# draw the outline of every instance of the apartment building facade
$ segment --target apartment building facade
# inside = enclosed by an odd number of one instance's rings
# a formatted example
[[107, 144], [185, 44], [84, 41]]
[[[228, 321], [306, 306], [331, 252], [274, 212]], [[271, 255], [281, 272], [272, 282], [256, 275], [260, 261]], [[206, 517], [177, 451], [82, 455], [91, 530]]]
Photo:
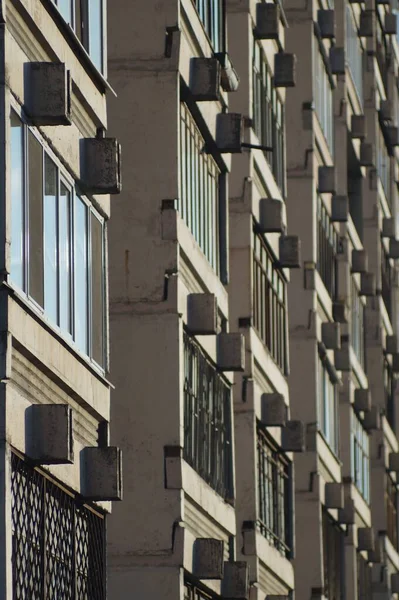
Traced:
[[107, 136], [106, 94], [110, 89], [106, 76], [106, 2], [85, 2], [5, 0], [0, 3], [1, 116], [0, 267], [0, 318], [1, 328], [0, 375], [1, 432], [0, 459], [0, 598], [17, 600], [31, 598], [106, 598], [106, 520], [113, 500], [121, 499], [121, 452], [109, 445], [110, 385], [108, 379], [107, 254], [106, 233], [110, 210], [110, 195], [120, 191], [119, 144]]

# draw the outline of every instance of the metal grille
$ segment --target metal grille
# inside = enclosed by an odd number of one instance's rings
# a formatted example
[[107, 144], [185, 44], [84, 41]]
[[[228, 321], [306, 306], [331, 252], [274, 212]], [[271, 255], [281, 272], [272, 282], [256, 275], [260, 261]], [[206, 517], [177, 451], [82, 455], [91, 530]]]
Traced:
[[382, 298], [384, 302], [385, 307], [390, 318], [392, 321], [392, 306], [391, 295], [393, 276], [392, 269], [388, 255], [386, 251], [383, 242], [381, 245], [381, 262]]
[[184, 600], [212, 600], [210, 599], [214, 596], [211, 596], [205, 593], [201, 590], [195, 586], [189, 583], [185, 583], [184, 590]]
[[329, 600], [343, 600], [343, 569], [344, 545], [343, 534], [341, 530], [334, 520], [330, 517], [327, 511], [323, 509], [323, 552], [324, 574], [324, 596]]
[[258, 428], [257, 437], [258, 471], [258, 525], [261, 532], [271, 544], [277, 548], [281, 554], [289, 557], [291, 543], [290, 508], [289, 504], [290, 496], [290, 470], [289, 463], [282, 454], [278, 453], [276, 448], [264, 432]]
[[386, 497], [387, 523], [387, 534], [393, 546], [398, 549], [398, 497], [397, 484], [393, 480], [389, 474], [387, 474]]
[[363, 106], [363, 65], [362, 48], [361, 43], [354, 20], [353, 12], [351, 7], [347, 4], [346, 13], [346, 46], [348, 63], [353, 82], [360, 102]]
[[317, 38], [314, 36], [312, 41], [313, 49], [313, 91], [315, 110], [317, 117], [326, 140], [331, 154], [334, 155], [333, 111], [333, 93], [330, 81]]
[[337, 256], [339, 245], [339, 237], [332, 222], [324, 204], [320, 196], [318, 196], [317, 214], [318, 216], [318, 248], [317, 269], [324, 284], [332, 299], [335, 299], [337, 288]]
[[369, 436], [367, 432], [364, 428], [361, 421], [353, 409], [352, 411], [351, 420], [351, 443], [352, 447], [351, 458], [351, 469], [354, 482], [359, 491], [362, 495], [366, 502], [370, 502], [370, 480], [369, 451]]
[[13, 453], [12, 458], [12, 528], [13, 600], [105, 600], [105, 517], [93, 512], [87, 505], [80, 505], [77, 500]]
[[224, 29], [225, 15], [224, 0], [195, 0], [195, 5], [202, 23], [214, 49], [214, 52], [222, 52], [224, 49]]
[[231, 396], [230, 389], [200, 348], [186, 332], [184, 334], [184, 458], [215, 491], [225, 498], [232, 498], [232, 454], [231, 431]]
[[362, 556], [359, 552], [357, 555], [357, 567], [358, 589], [358, 600], [372, 600], [372, 580], [371, 567], [368, 563]]
[[352, 278], [351, 307], [351, 337], [352, 347], [360, 364], [365, 368], [365, 306], [361, 298], [354, 278]]
[[219, 266], [219, 170], [213, 157], [203, 151], [205, 142], [193, 118], [186, 105], [182, 102], [181, 107], [180, 147], [180, 192], [179, 211], [182, 218], [193, 235], [212, 267], [218, 272]]
[[396, 384], [396, 380], [393, 372], [392, 367], [386, 358], [384, 358], [384, 381], [385, 403], [386, 417], [393, 431], [396, 431], [395, 421], [396, 417], [395, 406], [395, 401], [394, 396]]
[[286, 282], [281, 272], [278, 268], [263, 238], [258, 234], [254, 233], [253, 242], [253, 308], [254, 326], [265, 344], [269, 350], [271, 355], [283, 372], [287, 375], [288, 367], [288, 352], [286, 290]]
[[260, 45], [254, 40], [253, 59], [253, 124], [254, 130], [262, 145], [272, 148], [274, 150], [265, 152], [265, 156], [271, 168], [277, 184], [284, 195], [285, 193], [285, 158], [284, 135], [284, 109], [283, 104], [274, 86], [272, 74]]

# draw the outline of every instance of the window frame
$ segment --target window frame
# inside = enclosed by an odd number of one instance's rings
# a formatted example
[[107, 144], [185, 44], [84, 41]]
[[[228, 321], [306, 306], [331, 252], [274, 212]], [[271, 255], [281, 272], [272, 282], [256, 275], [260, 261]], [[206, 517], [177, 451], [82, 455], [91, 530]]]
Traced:
[[[339, 429], [338, 406], [338, 393], [336, 377], [335, 373], [326, 356], [318, 352], [317, 355], [317, 401], [318, 429], [333, 454], [337, 457], [339, 456]], [[332, 389], [334, 406], [330, 406], [331, 395], [329, 391], [327, 395], [325, 384], [327, 378], [331, 392]], [[329, 402], [327, 407], [326, 400]]]
[[[98, 211], [89, 197], [80, 193], [78, 184], [49, 145], [47, 141], [34, 126], [30, 125], [29, 121], [24, 112], [18, 104], [11, 102], [8, 123], [11, 138], [11, 115], [13, 114], [20, 120], [22, 127], [22, 149], [23, 155], [22, 159], [23, 229], [23, 252], [22, 256], [23, 266], [23, 288], [13, 280], [11, 268], [9, 274], [9, 283], [23, 301], [37, 314], [50, 330], [54, 332], [88, 363], [103, 376], [108, 369], [108, 333], [107, 296], [108, 275], [106, 271], [106, 220]], [[43, 306], [31, 295], [29, 283], [29, 266], [30, 262], [29, 245], [29, 217], [28, 142], [29, 132], [39, 144], [42, 152], [42, 211], [43, 217], [42, 228], [43, 258]], [[57, 288], [57, 323], [50, 317], [44, 305], [45, 259], [44, 253], [45, 243], [44, 218], [45, 178], [45, 160], [46, 154], [55, 165], [57, 172]], [[75, 200], [81, 201], [87, 212], [86, 232], [87, 262], [87, 311], [88, 333], [86, 350], [82, 349], [75, 340], [76, 317], [75, 296], [76, 257], [75, 246]], [[91, 227], [90, 220], [92, 214], [101, 224], [102, 232], [103, 315], [102, 324], [103, 354], [103, 364], [99, 364], [92, 356], [91, 329], [92, 310], [91, 299]], [[70, 298], [70, 307], [71, 333], [59, 325], [59, 296], [60, 292], [59, 271], [60, 267], [59, 254], [59, 200], [61, 184], [65, 185], [70, 194], [69, 222], [70, 226], [70, 263], [71, 275]], [[11, 168], [11, 151], [9, 162]]]
[[[312, 75], [313, 87], [312, 91], [314, 106], [314, 111], [323, 134], [331, 156], [334, 157], [334, 145], [335, 141], [334, 128], [334, 100], [333, 96], [335, 85], [329, 67], [328, 61], [322, 41], [313, 33], [312, 40], [312, 61], [313, 77]], [[327, 86], [330, 93], [327, 99], [325, 93]], [[326, 118], [329, 110], [330, 115], [329, 119]]]
[[366, 503], [370, 505], [370, 444], [369, 435], [367, 431], [364, 427], [360, 417], [352, 406], [351, 413], [351, 429], [350, 433], [351, 443], [351, 474], [353, 482]]

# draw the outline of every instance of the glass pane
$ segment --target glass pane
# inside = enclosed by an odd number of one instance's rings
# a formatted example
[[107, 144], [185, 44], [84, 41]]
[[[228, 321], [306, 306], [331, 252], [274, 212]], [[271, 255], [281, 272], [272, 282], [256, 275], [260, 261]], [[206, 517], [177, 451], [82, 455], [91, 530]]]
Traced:
[[87, 207], [79, 198], [75, 198], [75, 220], [74, 227], [75, 249], [75, 341], [78, 346], [83, 352], [87, 353], [88, 349], [88, 277], [87, 254]]
[[92, 213], [91, 217], [92, 267], [92, 338], [92, 357], [99, 365], [103, 365], [104, 359], [104, 289], [103, 262], [103, 227], [101, 222]]
[[28, 180], [29, 202], [29, 295], [42, 307], [44, 302], [43, 279], [43, 272], [44, 268], [43, 263], [43, 152], [42, 147], [30, 131], [28, 134]]
[[89, 16], [89, 46], [88, 51], [93, 62], [98, 69], [102, 72], [103, 68], [103, 61], [102, 57], [103, 49], [103, 38], [102, 15], [102, 0], [89, 0], [88, 6]]
[[49, 157], [45, 154], [45, 184], [44, 207], [44, 306], [47, 316], [58, 324], [58, 264], [57, 241], [57, 187], [58, 175], [56, 166]]
[[11, 277], [13, 282], [21, 288], [24, 289], [24, 208], [23, 179], [23, 161], [24, 157], [23, 146], [23, 128], [22, 123], [16, 114], [12, 112], [11, 115], [11, 212]]
[[72, 25], [72, 7], [71, 0], [58, 0], [58, 7], [63, 17], [67, 22], [68, 24]]
[[68, 333], [72, 333], [71, 298], [71, 247], [70, 196], [70, 192], [62, 182], [60, 186], [59, 211], [59, 258], [60, 280], [60, 327]]

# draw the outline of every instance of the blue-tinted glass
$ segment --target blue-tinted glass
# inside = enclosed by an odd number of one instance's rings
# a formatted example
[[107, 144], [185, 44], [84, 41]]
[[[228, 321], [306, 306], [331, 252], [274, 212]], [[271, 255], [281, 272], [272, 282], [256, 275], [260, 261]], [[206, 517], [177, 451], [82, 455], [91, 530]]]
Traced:
[[60, 328], [69, 333], [72, 332], [71, 303], [71, 245], [70, 208], [70, 192], [62, 182], [60, 186], [59, 211], [59, 258], [60, 280]]
[[58, 263], [57, 240], [57, 181], [58, 175], [56, 166], [46, 154], [45, 159], [45, 182], [44, 205], [44, 306], [46, 315], [56, 323], [58, 324]]
[[91, 58], [96, 67], [101, 71], [103, 70], [103, 35], [102, 0], [89, 0], [89, 48], [88, 50]]
[[72, 9], [71, 0], [58, 0], [57, 4], [60, 11], [64, 19], [71, 25], [72, 25]]
[[75, 341], [79, 348], [86, 353], [88, 352], [88, 277], [87, 254], [87, 207], [77, 196], [75, 199], [75, 218], [74, 227], [75, 249]]
[[21, 121], [15, 113], [11, 113], [11, 201], [12, 205], [11, 212], [11, 277], [13, 282], [21, 288], [24, 288], [24, 206], [23, 183], [23, 129]]

